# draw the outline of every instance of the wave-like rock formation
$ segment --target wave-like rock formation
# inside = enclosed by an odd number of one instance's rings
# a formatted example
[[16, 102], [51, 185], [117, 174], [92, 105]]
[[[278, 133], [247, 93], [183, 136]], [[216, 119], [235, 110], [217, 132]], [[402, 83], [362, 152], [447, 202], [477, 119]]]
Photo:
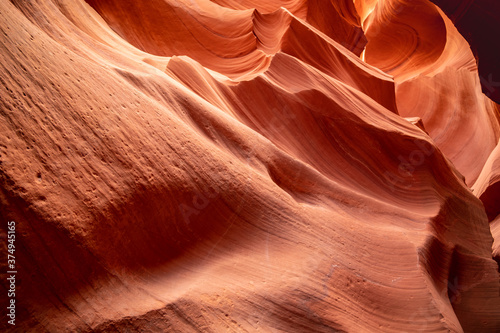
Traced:
[[457, 1], [449, 0], [431, 0], [437, 5], [451, 18], [458, 29], [470, 44], [471, 48], [479, 59], [479, 74], [482, 91], [493, 100], [500, 104], [500, 65], [498, 61], [500, 58], [500, 49], [494, 38], [500, 35], [500, 2], [493, 0], [461, 0]]
[[[1, 264], [3, 296], [12, 287], [7, 279], [7, 221], [15, 221], [16, 303], [14, 327], [4, 312], [0, 327], [9, 332], [496, 332], [500, 331], [500, 107], [483, 93], [475, 55], [455, 25], [456, 19], [428, 0], [334, 0], [241, 1], [227, 0], [84, 0], [0, 0], [0, 190], [0, 210], [3, 260]], [[492, 54], [485, 46], [476, 57], [488, 59]]]

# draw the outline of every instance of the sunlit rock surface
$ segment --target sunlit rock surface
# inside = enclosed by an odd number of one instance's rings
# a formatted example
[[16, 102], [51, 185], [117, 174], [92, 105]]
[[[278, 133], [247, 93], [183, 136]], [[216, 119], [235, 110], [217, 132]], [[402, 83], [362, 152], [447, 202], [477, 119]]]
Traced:
[[17, 302], [15, 326], [9, 325], [3, 314], [0, 328], [9, 332], [257, 332], [498, 332], [500, 328], [499, 236], [500, 192], [499, 106], [483, 93], [475, 55], [450, 18], [431, 1], [207, 0], [87, 0], [0, 0], [0, 104], [0, 208], [2, 240], [2, 294], [7, 294], [7, 221], [16, 221]]
[[479, 59], [479, 74], [482, 91], [493, 100], [500, 104], [500, 64], [498, 60], [500, 57], [500, 49], [498, 46], [498, 37], [500, 34], [500, 2], [493, 0], [432, 0], [432, 2], [439, 6], [454, 23], [460, 32], [467, 40], [470, 44], [472, 50]]

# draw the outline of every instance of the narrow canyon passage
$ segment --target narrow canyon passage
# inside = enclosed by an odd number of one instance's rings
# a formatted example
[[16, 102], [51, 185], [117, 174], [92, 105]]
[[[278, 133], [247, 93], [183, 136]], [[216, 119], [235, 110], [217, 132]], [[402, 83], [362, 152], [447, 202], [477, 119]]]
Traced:
[[498, 57], [500, 6], [490, 1], [355, 0], [211, 0], [0, 0], [0, 207], [2, 332], [500, 332], [500, 123]]

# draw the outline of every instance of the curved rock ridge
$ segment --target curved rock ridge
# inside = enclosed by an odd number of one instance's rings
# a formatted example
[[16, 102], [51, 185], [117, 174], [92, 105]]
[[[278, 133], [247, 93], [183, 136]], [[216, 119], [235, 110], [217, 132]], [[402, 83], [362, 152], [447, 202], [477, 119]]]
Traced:
[[492, 247], [493, 251], [493, 257], [497, 262], [500, 266], [500, 241], [499, 243], [500, 237], [500, 216], [497, 216], [494, 221], [490, 221], [490, 227], [492, 234], [494, 238], [494, 242]]
[[[471, 50], [445, 14], [429, 1], [298, 1], [166, 0], [162, 1], [2, 0], [0, 4], [0, 120], [0, 211], [2, 240], [7, 239], [6, 221], [16, 221], [16, 327], [1, 320], [2, 332], [125, 332], [130, 331], [181, 332], [497, 332], [500, 328], [498, 195], [499, 107], [480, 92], [480, 82]], [[2, 278], [2, 290], [9, 290], [6, 278]], [[2, 274], [8, 270], [2, 261]]]
[[500, 141], [499, 143], [490, 155], [473, 187], [474, 194], [483, 202], [490, 224], [491, 233], [494, 239], [493, 250], [493, 258], [500, 264], [500, 204], [499, 206], [500, 199]]
[[399, 80], [417, 75], [433, 64], [440, 56], [446, 44], [446, 27], [442, 17], [434, 5], [426, 1], [404, 1], [394, 0], [392, 1], [378, 1], [376, 5], [363, 23], [368, 41], [364, 54], [364, 59], [369, 63], [389, 73]]
[[[327, 23], [315, 17], [323, 13], [338, 13], [333, 6], [319, 5], [313, 1], [308, 6], [308, 16], [302, 18], [301, 12], [291, 5], [289, 10], [281, 6], [270, 12], [268, 10], [276, 5], [238, 11], [204, 3], [170, 2], [158, 0], [158, 2], [140, 3], [136, 2], [112, 1], [100, 2], [86, 1], [103, 16], [114, 30], [132, 44], [145, 51], [159, 56], [186, 55], [201, 63], [205, 67], [223, 74], [233, 79], [238, 79], [247, 74], [261, 70], [269, 62], [266, 54], [271, 55], [280, 50], [283, 36], [289, 30], [300, 29], [302, 33], [308, 33], [317, 39], [316, 43], [331, 44], [336, 48], [341, 47], [331, 40], [332, 35], [330, 30], [321, 30]], [[342, 20], [337, 28], [347, 31], [344, 37], [339, 34], [333, 35], [335, 40], [344, 47], [362, 49], [363, 32], [356, 25], [356, 16], [348, 20]], [[349, 54], [350, 58], [359, 63], [358, 59]], [[322, 46], [316, 45], [309, 45], [316, 49]], [[315, 30], [320, 27], [321, 32]], [[182, 42], [178, 42], [182, 35]]]
[[490, 221], [496, 218], [500, 213], [500, 205], [498, 204], [500, 201], [500, 142], [490, 155], [484, 166], [482, 171], [473, 187], [475, 195], [480, 198], [484, 205], [489, 219]]
[[500, 3], [493, 0], [477, 0], [473, 1], [469, 0], [456, 1], [446, 0], [431, 0], [437, 5], [451, 18], [458, 29], [470, 44], [473, 51], [478, 58], [479, 72], [482, 90], [487, 96], [498, 103], [500, 103], [500, 67], [498, 60], [500, 57], [500, 49], [495, 42], [491, 41], [491, 36], [496, 36], [500, 35]]
[[266, 61], [266, 55], [257, 49], [257, 41], [252, 29], [252, 10], [237, 11], [214, 5], [207, 2], [204, 6], [194, 5], [189, 2], [156, 0], [147, 2], [127, 1], [87, 1], [108, 23], [113, 30], [133, 45], [148, 53], [160, 56], [187, 55], [198, 61], [204, 66], [230, 77], [238, 77], [263, 65]]
[[[474, 56], [468, 44], [453, 25], [449, 18], [435, 5], [427, 1], [391, 1], [377, 1], [372, 10], [363, 23], [368, 41], [364, 54], [366, 61], [394, 75], [396, 87], [396, 100], [401, 116], [421, 118], [424, 126], [437, 145], [465, 177], [468, 185], [473, 185], [500, 136], [499, 120], [497, 105], [482, 93], [480, 87], [481, 79], [478, 74]], [[451, 87], [450, 82], [456, 83]]]
[[310, 24], [347, 48], [357, 55], [361, 53], [366, 43], [366, 39], [360, 26], [361, 22], [358, 13], [356, 12], [354, 3], [350, 0], [329, 1], [311, 0], [272, 1], [248, 0], [243, 1], [225, 0], [218, 0], [213, 2], [225, 7], [233, 9], [254, 9], [264, 14], [272, 13], [280, 8], [284, 8], [300, 19]]

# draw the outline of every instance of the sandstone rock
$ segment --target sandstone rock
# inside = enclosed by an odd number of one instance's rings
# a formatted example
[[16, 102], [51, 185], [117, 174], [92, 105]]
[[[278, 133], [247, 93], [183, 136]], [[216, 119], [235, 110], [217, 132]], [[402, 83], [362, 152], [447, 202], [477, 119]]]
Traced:
[[[500, 328], [500, 307], [498, 262], [498, 106], [480, 92], [480, 81], [472, 52], [446, 15], [429, 1], [351, 1], [172, 0], [134, 1], [4, 0], [0, 6], [0, 118], [0, 210], [2, 239], [7, 239], [7, 221], [16, 221], [17, 308], [15, 327], [2, 320], [0, 328], [9, 332], [117, 332], [138, 331], [171, 332], [497, 332]], [[6, 278], [2, 278], [2, 290], [8, 290]], [[7, 272], [4, 259], [1, 272]]]

